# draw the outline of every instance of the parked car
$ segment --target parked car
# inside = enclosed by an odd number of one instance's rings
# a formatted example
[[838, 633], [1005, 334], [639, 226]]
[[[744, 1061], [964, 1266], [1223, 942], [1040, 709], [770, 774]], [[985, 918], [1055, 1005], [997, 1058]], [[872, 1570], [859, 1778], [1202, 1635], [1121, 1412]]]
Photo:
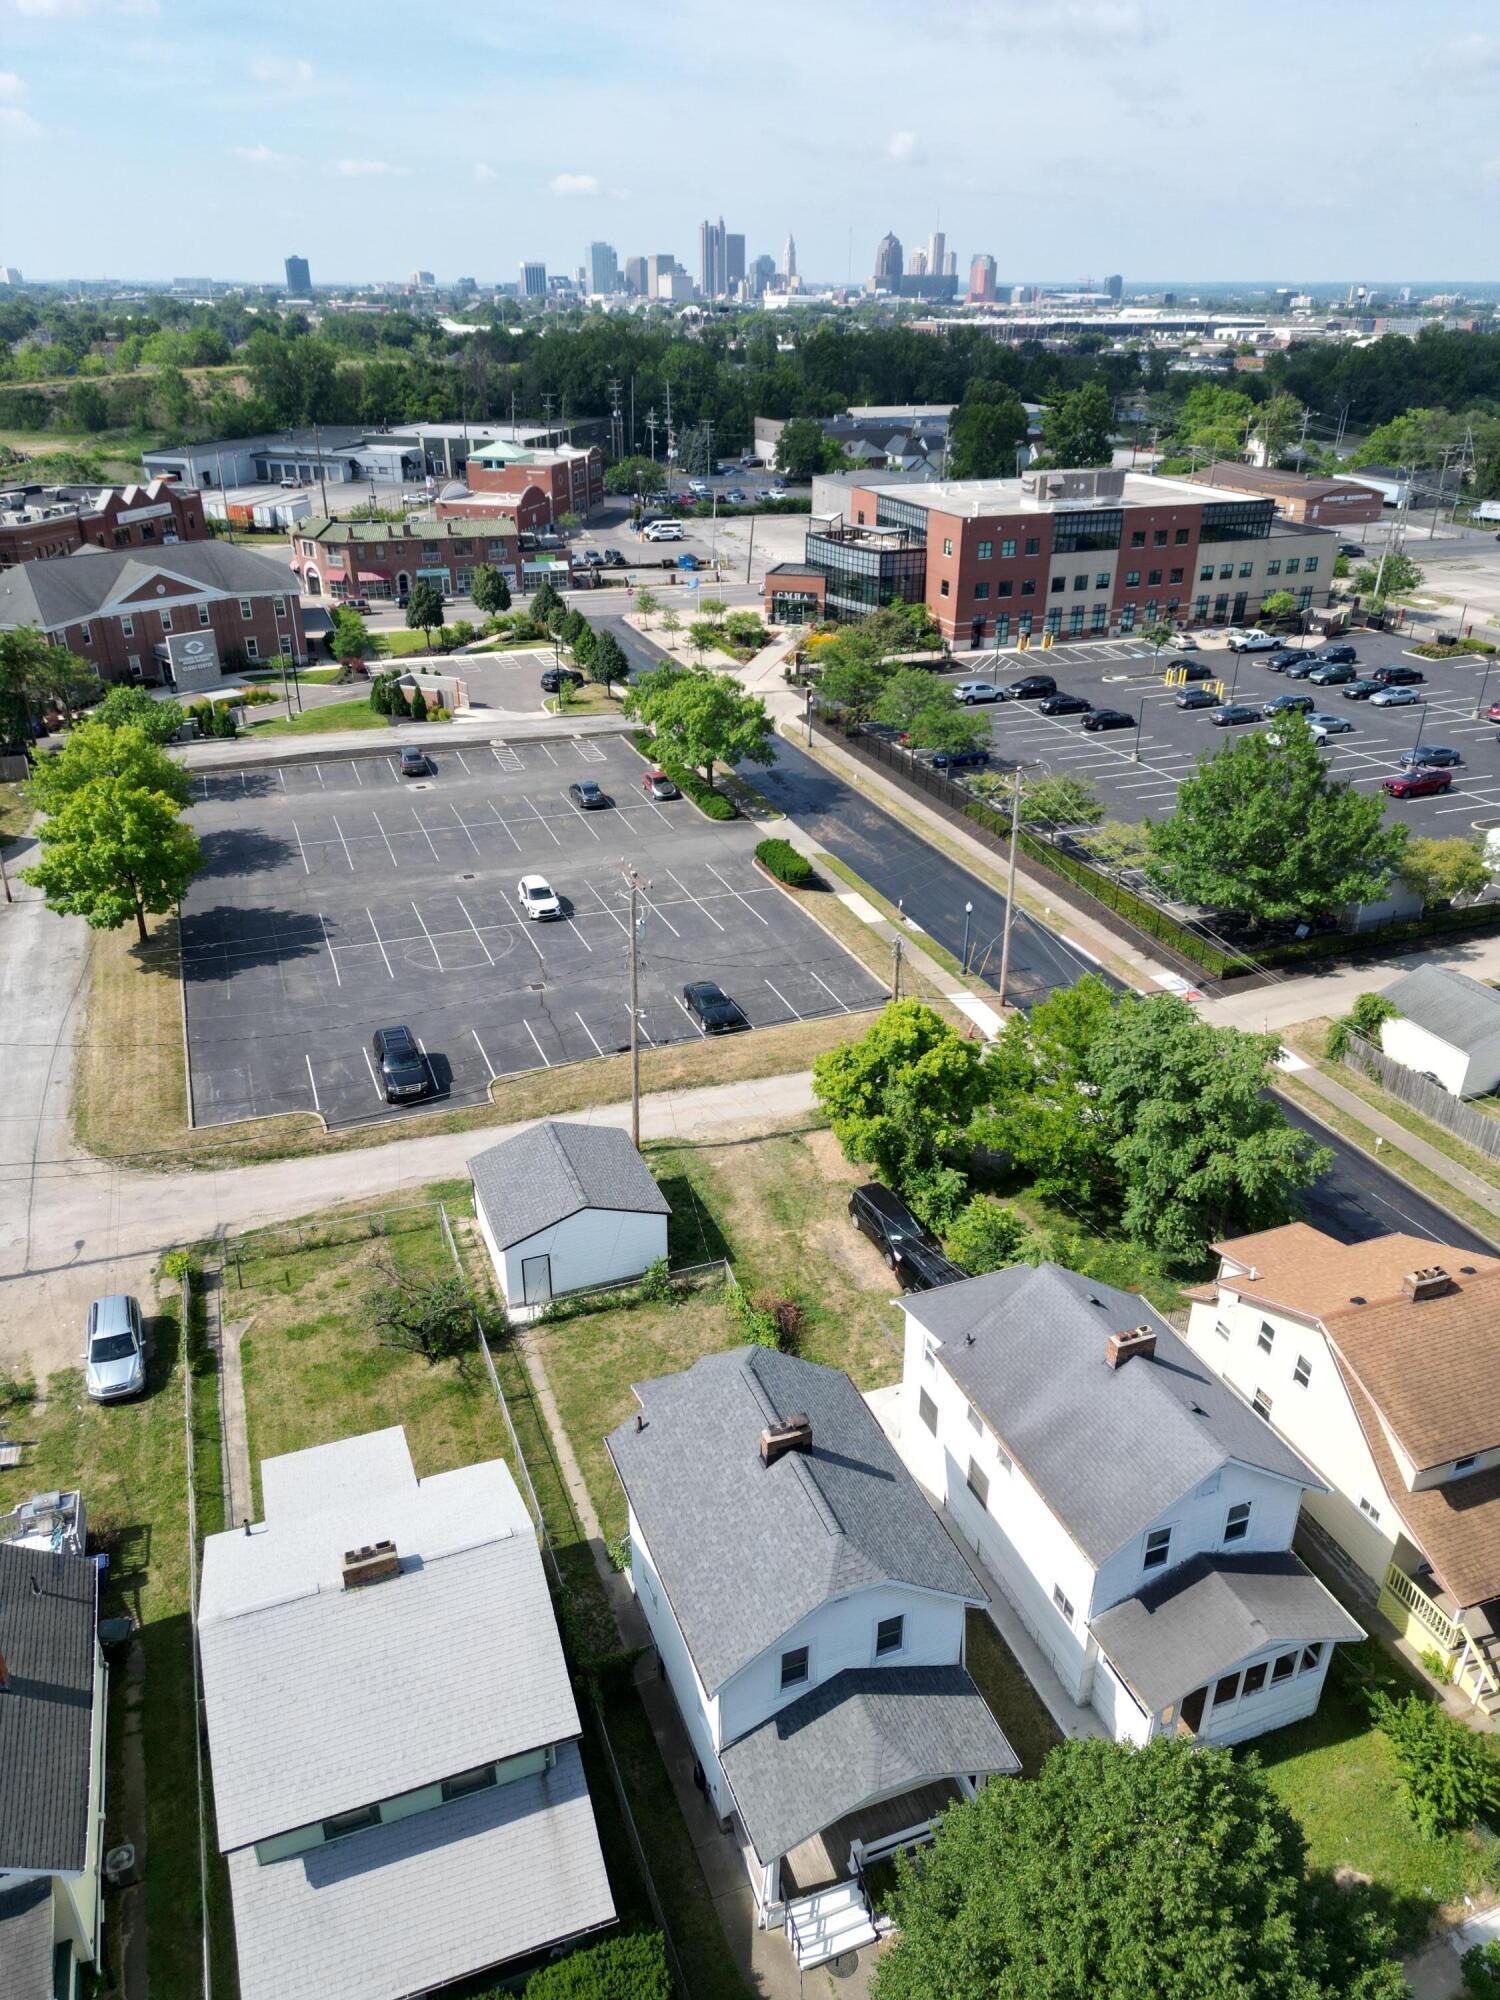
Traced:
[[1314, 668], [1307, 677], [1310, 684], [1321, 687], [1345, 685], [1358, 678], [1357, 668], [1346, 663], [1327, 663]]
[[685, 540], [685, 533], [680, 523], [674, 520], [657, 519], [647, 523], [641, 530], [642, 539], [650, 542], [679, 541]]
[[1363, 559], [1367, 552], [1362, 545], [1350, 543], [1342, 543], [1338, 547], [1337, 553], [1352, 559]]
[[583, 551], [581, 559], [584, 564], [591, 568], [601, 568], [605, 566], [605, 558], [601, 550], [590, 548]]
[[1393, 798], [1404, 799], [1446, 793], [1451, 790], [1453, 781], [1450, 771], [1425, 767], [1383, 779], [1382, 789]]
[[1316, 654], [1303, 654], [1300, 658], [1288, 664], [1283, 670], [1285, 678], [1290, 681], [1310, 680], [1323, 664]]
[[1204, 708], [1212, 708], [1218, 705], [1219, 696], [1209, 688], [1199, 687], [1182, 689], [1174, 697], [1174, 706], [1183, 710], [1194, 710]]
[[977, 703], [1003, 701], [1006, 697], [1004, 691], [992, 682], [983, 680], [971, 680], [959, 683], [954, 690], [954, 698], [967, 705], [973, 705]]
[[1185, 661], [1179, 670], [1188, 683], [1209, 681], [1218, 678], [1216, 669], [1204, 659]]
[[735, 487], [727, 490], [723, 497], [727, 503], [737, 505], [746, 503], [746, 494], [742, 489]]
[[1486, 711], [1486, 718], [1493, 722], [1500, 722], [1500, 701], [1491, 702]]
[[540, 677], [540, 686], [543, 693], [557, 694], [565, 683], [572, 687], [581, 687], [584, 683], [584, 675], [577, 670], [569, 667], [554, 666], [543, 671]]
[[1092, 705], [1087, 698], [1065, 692], [1059, 691], [1043, 699], [1039, 704], [1039, 713], [1049, 716], [1067, 715], [1088, 712]]
[[1164, 649], [1180, 653], [1198, 651], [1198, 642], [1190, 633], [1176, 632], [1164, 643]]
[[1274, 635], [1253, 627], [1230, 640], [1230, 649], [1238, 652], [1278, 650], [1280, 643]]
[[1094, 732], [1136, 727], [1136, 718], [1124, 711], [1107, 707], [1094, 707], [1083, 716], [1081, 726], [1086, 731]]
[[1371, 707], [1383, 707], [1415, 705], [1422, 701], [1423, 697], [1411, 688], [1403, 686], [1381, 686], [1370, 698]]
[[1325, 644], [1316, 649], [1316, 659], [1321, 663], [1356, 663], [1357, 653], [1354, 645], [1341, 642]]
[[689, 1011], [707, 1033], [714, 1034], [747, 1030], [750, 1024], [738, 1004], [723, 992], [716, 982], [698, 981], [686, 984], [682, 990], [682, 998]]
[[1307, 722], [1315, 737], [1320, 741], [1330, 735], [1352, 732], [1354, 726], [1348, 717], [1326, 712], [1314, 711], [1307, 714]]
[[347, 596], [338, 602], [335, 609], [346, 609], [362, 614], [368, 614], [371, 608], [369, 600], [362, 596]]
[[409, 745], [403, 747], [400, 753], [399, 768], [400, 775], [404, 777], [424, 776], [429, 772], [430, 766], [427, 754], [420, 746]]
[[694, 571], [705, 566], [704, 561], [690, 551], [680, 555], [676, 560], [676, 567], [685, 571]]
[[671, 800], [680, 796], [678, 788], [665, 772], [657, 768], [652, 768], [644, 773], [642, 779], [642, 788], [647, 797], [654, 800]]
[[1311, 695], [1283, 693], [1264, 702], [1261, 707], [1262, 716], [1270, 717], [1285, 713], [1308, 713], [1314, 708], [1314, 699]]
[[1410, 666], [1398, 663], [1392, 663], [1375, 668], [1369, 676], [1383, 686], [1413, 686], [1425, 683], [1425, 672]]
[[1464, 760], [1458, 748], [1428, 743], [1402, 753], [1398, 762], [1403, 769], [1412, 769], [1426, 767], [1451, 769], [1461, 766]]
[[612, 802], [610, 798], [594, 780], [580, 780], [570, 784], [567, 789], [567, 795], [571, 803], [581, 810], [587, 811], [608, 808]]
[[615, 548], [606, 548], [603, 553], [605, 567], [616, 568], [627, 567], [626, 556], [619, 550]]
[[1263, 665], [1273, 672], [1285, 672], [1305, 658], [1302, 649], [1279, 646], [1263, 659]]
[[938, 751], [933, 753], [931, 760], [933, 766], [938, 769], [958, 769], [984, 767], [990, 760], [990, 752], [985, 749], [976, 747], [949, 751]]
[[86, 1348], [83, 1355], [85, 1392], [89, 1399], [98, 1402], [116, 1401], [141, 1393], [145, 1383], [145, 1341], [141, 1310], [135, 1297], [124, 1294], [110, 1294], [92, 1302], [87, 1317]]
[[1215, 726], [1224, 727], [1235, 726], [1260, 720], [1260, 714], [1253, 708], [1239, 703], [1227, 703], [1214, 710], [1210, 717], [1210, 722]]
[[1341, 688], [1342, 699], [1358, 701], [1368, 700], [1382, 691], [1382, 683], [1366, 677], [1355, 680]]
[[849, 1197], [849, 1220], [873, 1243], [906, 1289], [925, 1289], [964, 1278], [968, 1274], [944, 1256], [935, 1239], [890, 1189], [875, 1181], [856, 1188]]
[[1057, 684], [1053, 677], [1041, 674], [1029, 674], [1011, 682], [1006, 691], [1011, 700], [1025, 700], [1048, 696], [1057, 693]]
[[521, 877], [517, 886], [517, 900], [528, 920], [539, 921], [560, 918], [564, 915], [561, 902], [545, 878], [537, 874], [528, 874]]
[[377, 1029], [372, 1038], [372, 1047], [378, 1075], [387, 1104], [408, 1101], [426, 1096], [432, 1088], [432, 1077], [426, 1058], [409, 1028], [405, 1024]]

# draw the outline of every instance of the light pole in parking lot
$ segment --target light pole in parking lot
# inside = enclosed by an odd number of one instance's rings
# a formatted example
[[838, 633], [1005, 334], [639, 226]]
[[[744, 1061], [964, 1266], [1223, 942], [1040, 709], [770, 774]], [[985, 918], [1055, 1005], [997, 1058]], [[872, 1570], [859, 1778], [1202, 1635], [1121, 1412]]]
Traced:
[[1483, 710], [1485, 693], [1490, 672], [1493, 666], [1495, 656], [1491, 655], [1487, 659], [1483, 673], [1479, 692], [1473, 712], [1473, 719], [1479, 719]]
[[642, 923], [639, 913], [639, 891], [642, 884], [640, 876], [629, 864], [622, 861], [620, 865], [629, 887], [630, 904], [629, 911], [628, 960], [630, 1032], [629, 1045], [631, 1085], [631, 1135], [633, 1146], [639, 1147], [640, 1137], [639, 1016], [638, 993], [638, 940]]
[[966, 900], [964, 908], [964, 929], [962, 953], [962, 973], [967, 976], [969, 968], [970, 944], [970, 929], [973, 906], [971, 900]]
[[1146, 695], [1143, 693], [1139, 699], [1133, 746], [1130, 756], [1130, 761], [1140, 762], [1140, 744]]

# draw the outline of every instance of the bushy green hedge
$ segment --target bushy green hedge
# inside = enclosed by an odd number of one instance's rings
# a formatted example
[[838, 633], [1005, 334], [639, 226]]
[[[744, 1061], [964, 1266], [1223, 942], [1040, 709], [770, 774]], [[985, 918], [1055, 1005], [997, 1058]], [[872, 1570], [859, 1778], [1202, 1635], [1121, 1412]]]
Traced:
[[808, 859], [785, 838], [774, 837], [760, 841], [755, 850], [755, 857], [768, 872], [787, 885], [799, 889], [810, 888], [816, 879], [815, 872]]
[[647, 730], [637, 730], [632, 739], [639, 753], [664, 772], [678, 787], [684, 796], [692, 800], [706, 816], [715, 821], [727, 821], [738, 817], [738, 810], [733, 800], [707, 784], [699, 773], [659, 758], [660, 746]]
[[611, 1938], [578, 1950], [532, 1974], [525, 1987], [525, 2000], [672, 2000], [672, 1985], [662, 1933], [652, 1930]]
[[1472, 654], [1488, 657], [1497, 654], [1497, 646], [1492, 642], [1471, 638], [1464, 638], [1451, 645], [1424, 642], [1413, 646], [1410, 650], [1421, 657], [1429, 659], [1442, 659]]

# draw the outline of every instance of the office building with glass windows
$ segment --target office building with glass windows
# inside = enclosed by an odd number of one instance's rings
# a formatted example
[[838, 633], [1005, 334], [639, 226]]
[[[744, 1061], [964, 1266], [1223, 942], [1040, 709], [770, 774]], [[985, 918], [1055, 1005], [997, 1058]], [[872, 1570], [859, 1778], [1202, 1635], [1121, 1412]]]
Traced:
[[[1330, 531], [1279, 517], [1270, 498], [1112, 469], [1029, 471], [1017, 479], [850, 484], [838, 512], [812, 515], [800, 572], [822, 577], [824, 616], [854, 620], [892, 602], [924, 602], [950, 644], [962, 647], [1005, 645], [1022, 636], [1099, 637], [1128, 633], [1166, 620], [1180, 626], [1254, 621], [1267, 597], [1287, 591], [1300, 611], [1326, 607], [1337, 541]], [[767, 577], [766, 611], [773, 616], [773, 581]]]

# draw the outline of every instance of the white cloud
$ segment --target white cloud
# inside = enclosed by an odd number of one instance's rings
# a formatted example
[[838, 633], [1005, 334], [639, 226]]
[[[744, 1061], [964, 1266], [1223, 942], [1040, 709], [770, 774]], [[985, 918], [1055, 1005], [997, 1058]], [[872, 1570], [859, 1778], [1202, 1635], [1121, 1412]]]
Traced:
[[304, 95], [313, 87], [314, 73], [312, 65], [304, 59], [289, 59], [266, 57], [251, 61], [250, 74], [256, 82], [287, 95]]
[[0, 106], [0, 136], [14, 140], [30, 140], [41, 136], [42, 128], [38, 121], [25, 111], [13, 105]]
[[251, 146], [237, 145], [231, 148], [232, 153], [243, 162], [257, 166], [283, 165], [289, 163], [289, 156], [274, 150], [263, 144]]
[[354, 158], [338, 160], [335, 164], [335, 172], [342, 177], [401, 176], [407, 175], [408, 169], [379, 160]]
[[14, 104], [19, 102], [27, 95], [27, 86], [19, 76], [12, 72], [0, 72], [0, 104]]
[[473, 180], [480, 184], [494, 182], [498, 177], [494, 169], [485, 162], [481, 161], [475, 163], [473, 169]]
[[597, 176], [589, 174], [575, 174], [563, 173], [555, 177], [550, 184], [551, 191], [558, 196], [589, 196], [598, 194], [600, 186]]
[[891, 135], [886, 148], [888, 156], [894, 161], [904, 164], [912, 162], [921, 157], [917, 133], [910, 130], [899, 130]]

